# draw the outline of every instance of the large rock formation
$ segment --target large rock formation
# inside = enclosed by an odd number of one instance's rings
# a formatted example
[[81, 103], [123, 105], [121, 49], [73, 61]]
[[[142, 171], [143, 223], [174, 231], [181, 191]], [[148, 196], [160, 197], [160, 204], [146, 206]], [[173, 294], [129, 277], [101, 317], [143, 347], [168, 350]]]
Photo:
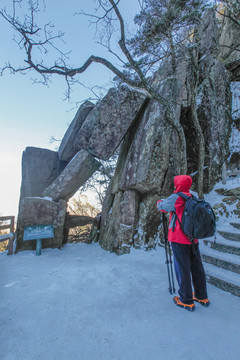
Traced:
[[[111, 181], [104, 201], [100, 225], [95, 226], [94, 239], [98, 238], [98, 230], [100, 229], [99, 242], [104, 249], [114, 251], [119, 254], [128, 252], [131, 246], [140, 247], [154, 247], [159, 237], [161, 218], [156, 209], [156, 202], [158, 198], [169, 195], [173, 189], [173, 176], [180, 174], [180, 141], [176, 130], [169, 124], [167, 111], [162, 104], [126, 86], [120, 86], [109, 90], [105, 97], [95, 105], [89, 102], [82, 104], [65, 135], [59, 149], [59, 153], [49, 153], [50, 160], [43, 159], [44, 150], [39, 152], [39, 158], [33, 161], [31, 155], [23, 161], [23, 181], [21, 199], [19, 221], [19, 249], [26, 248], [21, 239], [24, 224], [34, 224], [38, 221], [36, 215], [28, 217], [28, 211], [38, 215], [42, 223], [48, 221], [53, 223], [55, 218], [44, 218], [41, 209], [55, 208], [62, 201], [66, 202], [74, 193], [99, 167], [99, 163], [94, 157], [104, 160], [109, 159], [120, 144], [120, 151], [114, 176]], [[176, 119], [183, 128], [187, 146], [188, 174], [197, 173], [199, 148], [197, 135], [193, 120], [193, 101], [196, 91], [196, 105], [198, 118], [205, 138], [205, 166], [204, 181], [205, 191], [209, 191], [221, 175], [222, 166], [228, 156], [228, 145], [231, 121], [230, 77], [221, 60], [223, 56], [219, 49], [219, 30], [214, 11], [210, 9], [206, 13], [201, 23], [195, 32], [194, 45], [177, 54], [175, 68], [170, 60], [166, 59], [155, 74], [152, 81], [159, 94], [169, 102]], [[55, 200], [46, 205], [46, 200], [36, 198], [30, 200], [26, 196], [47, 196]], [[62, 244], [63, 236], [62, 222], [58, 233], [62, 235], [50, 246]], [[40, 172], [39, 178], [29, 170], [33, 162]], [[32, 185], [27, 188], [24, 181]]]
[[[28, 172], [29, 177], [23, 179], [21, 198], [20, 199], [17, 234], [17, 250], [32, 249], [35, 245], [35, 241], [23, 242], [24, 226], [39, 225], [52, 225], [55, 227], [54, 240], [44, 240], [44, 247], [61, 247], [64, 240], [64, 223], [66, 207], [66, 202], [92, 175], [99, 167], [100, 163], [90, 154], [84, 150], [80, 150], [56, 178], [58, 172], [54, 172], [55, 176], [49, 179], [45, 179], [41, 177], [36, 177], [41, 173], [46, 174], [51, 173], [51, 166], [46, 166], [50, 164], [47, 157], [43, 161], [42, 155], [33, 162], [31, 157], [28, 163], [24, 156], [24, 169], [29, 169], [34, 170], [32, 163], [36, 166], [36, 173]], [[52, 152], [42, 151], [45, 149], [37, 149], [33, 154], [48, 154], [53, 155]], [[30, 183], [32, 187], [28, 186], [28, 196], [22, 189], [26, 188], [25, 183]], [[59, 223], [57, 219], [61, 219], [60, 224], [55, 226], [56, 222]], [[58, 158], [54, 152], [56, 162], [57, 164]], [[62, 214], [64, 211], [64, 217]], [[50, 185], [46, 187], [49, 183]]]
[[[110, 187], [103, 209], [100, 238], [100, 243], [105, 249], [124, 254], [132, 244], [137, 247], [150, 247], [154, 246], [159, 235], [160, 216], [156, 210], [156, 202], [159, 197], [168, 196], [173, 189], [173, 177], [180, 173], [180, 152], [179, 141], [176, 131], [168, 124], [166, 110], [162, 105], [152, 99], [145, 111], [125, 138], [120, 154], [115, 174]], [[197, 91], [197, 112], [204, 135], [206, 144], [206, 154], [205, 165], [207, 169], [204, 177], [205, 191], [209, 191], [220, 177], [222, 165], [228, 154], [228, 143], [230, 132], [230, 112], [229, 81], [226, 71], [218, 59], [219, 49], [218, 44], [219, 34], [214, 12], [210, 9], [206, 14], [196, 34], [197, 48], [193, 53], [186, 52], [178, 55], [176, 68], [172, 69], [171, 62], [165, 62], [159, 69], [154, 79], [159, 88], [159, 94], [168, 99], [178, 120], [182, 125], [184, 129], [187, 145], [188, 173], [196, 172], [198, 168], [198, 141], [192, 118], [191, 97], [196, 85], [192, 80], [192, 74], [189, 59], [195, 62], [199, 72], [199, 77]], [[128, 214], [128, 222], [122, 218], [122, 214]]]

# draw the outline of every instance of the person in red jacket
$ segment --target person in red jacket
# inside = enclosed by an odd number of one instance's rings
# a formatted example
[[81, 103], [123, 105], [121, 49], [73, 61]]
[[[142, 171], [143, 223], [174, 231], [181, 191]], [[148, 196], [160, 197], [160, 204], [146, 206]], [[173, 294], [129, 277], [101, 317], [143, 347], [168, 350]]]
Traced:
[[[166, 213], [170, 213], [169, 220], [168, 239], [171, 243], [174, 259], [174, 266], [177, 280], [179, 287], [179, 296], [175, 296], [173, 300], [176, 305], [191, 311], [195, 309], [194, 300], [204, 306], [208, 306], [210, 302], [207, 295], [206, 280], [205, 274], [199, 250], [198, 241], [196, 238], [194, 241], [194, 249], [189, 237], [184, 234], [177, 218], [177, 216], [181, 222], [185, 205], [185, 201], [176, 193], [181, 192], [189, 196], [191, 196], [189, 191], [192, 184], [192, 177], [185, 175], [179, 175], [174, 177], [174, 184], [175, 188], [174, 193], [166, 199], [157, 201], [157, 206], [158, 210]], [[193, 293], [192, 285], [193, 285], [194, 291]]]

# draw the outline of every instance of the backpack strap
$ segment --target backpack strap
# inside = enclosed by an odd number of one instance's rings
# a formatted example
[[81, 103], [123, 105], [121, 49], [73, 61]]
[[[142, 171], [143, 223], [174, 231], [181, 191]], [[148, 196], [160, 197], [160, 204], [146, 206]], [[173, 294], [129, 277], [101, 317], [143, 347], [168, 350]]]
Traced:
[[[187, 201], [190, 197], [190, 196], [187, 195], [182, 193], [183, 192], [177, 192], [177, 196], [178, 194], [183, 200]], [[193, 254], [195, 257], [196, 253], [196, 247], [194, 241], [194, 239], [192, 238], [190, 238], [191, 243], [192, 247]], [[184, 233], [180, 220], [177, 215], [175, 211], [176, 218], [178, 221], [180, 225], [180, 227]], [[194, 196], [191, 196], [191, 197], [196, 199]]]
[[[183, 231], [182, 224], [179, 218], [176, 213], [176, 211], [174, 211], [175, 218], [174, 221], [173, 228], [173, 232], [174, 232], [176, 224], [176, 220], [178, 221], [182, 231]], [[189, 196], [184, 194], [181, 192], [177, 192], [176, 194], [178, 195], [186, 201], [190, 198]]]
[[178, 195], [186, 201], [191, 197], [181, 192], [177, 192], [176, 194]]
[[173, 230], [172, 229], [173, 233], [175, 231], [176, 221], [178, 221], [181, 229], [184, 233], [182, 226], [182, 224], [179, 218], [176, 213], [176, 211], [174, 211], [175, 219], [174, 218], [174, 223], [172, 228]]

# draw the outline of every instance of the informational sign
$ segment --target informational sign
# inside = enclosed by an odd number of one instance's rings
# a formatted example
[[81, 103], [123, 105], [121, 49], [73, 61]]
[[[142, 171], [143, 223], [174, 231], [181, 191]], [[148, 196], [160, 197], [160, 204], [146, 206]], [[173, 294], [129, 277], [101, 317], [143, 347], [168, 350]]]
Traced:
[[24, 232], [23, 241], [32, 240], [43, 239], [50, 238], [54, 238], [54, 234], [53, 227], [52, 225], [37, 225], [33, 226], [28, 226], [24, 227]]

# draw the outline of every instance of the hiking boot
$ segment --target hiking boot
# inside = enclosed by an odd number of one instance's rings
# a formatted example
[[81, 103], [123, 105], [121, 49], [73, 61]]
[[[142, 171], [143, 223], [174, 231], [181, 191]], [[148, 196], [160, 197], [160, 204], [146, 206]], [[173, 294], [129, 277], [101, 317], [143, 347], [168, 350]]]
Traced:
[[202, 306], [206, 307], [210, 305], [210, 301], [206, 298], [207, 299], [199, 299], [195, 297], [194, 292], [193, 294], [193, 300], [199, 302]]
[[176, 295], [173, 299], [173, 301], [176, 305], [185, 309], [189, 311], [193, 311], [195, 310], [195, 306], [194, 303], [190, 304], [188, 304], [181, 302], [179, 297], [177, 296]]

